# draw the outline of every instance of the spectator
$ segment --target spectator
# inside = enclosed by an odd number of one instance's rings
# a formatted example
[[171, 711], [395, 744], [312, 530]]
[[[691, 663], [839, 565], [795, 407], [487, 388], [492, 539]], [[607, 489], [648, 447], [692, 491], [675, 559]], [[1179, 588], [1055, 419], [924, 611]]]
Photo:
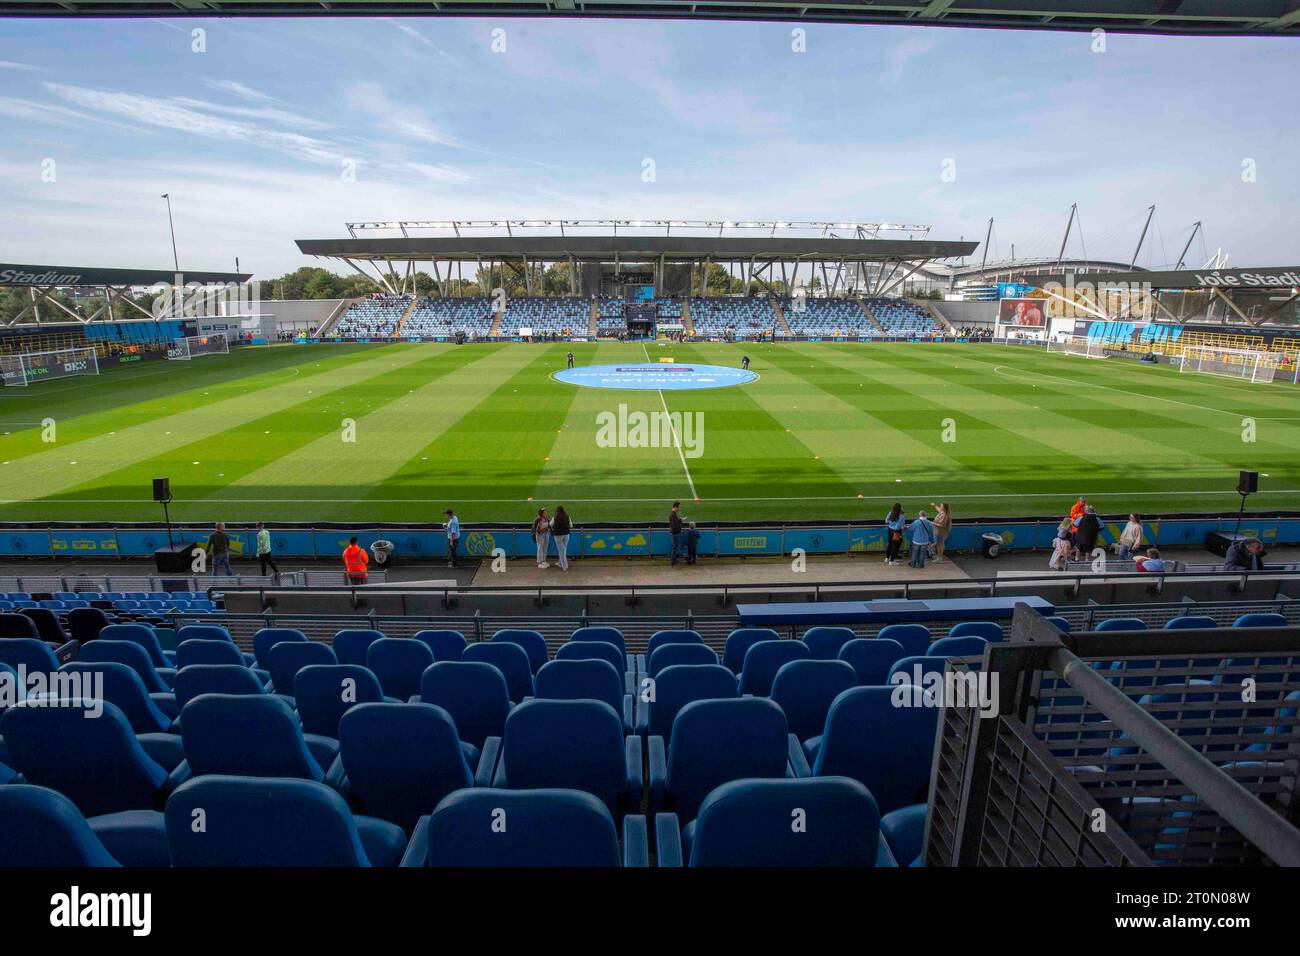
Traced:
[[357, 536], [352, 536], [349, 540], [349, 544], [344, 550], [342, 555], [348, 582], [355, 585], [365, 584], [368, 576], [367, 569], [369, 558], [365, 549], [359, 546]]
[[1261, 571], [1265, 569], [1263, 561], [1266, 554], [1263, 543], [1259, 539], [1247, 537], [1239, 539], [1230, 546], [1226, 553], [1224, 567], [1224, 571]]
[[1166, 571], [1165, 563], [1161, 557], [1157, 548], [1149, 548], [1144, 556], [1140, 556], [1135, 559], [1135, 563], [1137, 570], [1141, 572], [1156, 573]]
[[1088, 557], [1096, 546], [1101, 529], [1101, 522], [1092, 506], [1087, 506], [1085, 511], [1074, 523], [1075, 532], [1074, 536], [1076, 552], [1080, 557]]
[[1053, 552], [1049, 562], [1049, 569], [1063, 571], [1067, 570], [1068, 562], [1074, 550], [1074, 546], [1070, 521], [1068, 517], [1063, 520], [1058, 528], [1057, 534], [1053, 541]]
[[1088, 504], [1086, 497], [1080, 496], [1077, 501], [1070, 510], [1069, 515], [1071, 521], [1077, 523], [1077, 520], [1086, 512]]
[[946, 540], [950, 533], [952, 521], [949, 504], [946, 502], [935, 504], [931, 503], [936, 510], [936, 518], [932, 521], [935, 537], [935, 558], [936, 564], [944, 560]]
[[559, 567], [564, 571], [568, 571], [567, 550], [571, 528], [571, 522], [564, 507], [561, 505], [556, 508], [555, 516], [551, 523], [551, 534], [556, 547]]
[[690, 521], [685, 535], [686, 553], [687, 551], [686, 563], [694, 566], [697, 562], [698, 543], [701, 537], [694, 521]]
[[1122, 531], [1120, 536], [1116, 543], [1117, 556], [1119, 560], [1128, 560], [1140, 546], [1143, 535], [1143, 527], [1137, 514], [1130, 514], [1127, 523]]
[[907, 529], [910, 540], [910, 555], [909, 566], [916, 568], [923, 568], [925, 564], [925, 559], [930, 546], [935, 541], [934, 527], [927, 517], [926, 511], [922, 509], [916, 518]]
[[448, 540], [449, 568], [456, 568], [458, 542], [460, 538], [460, 529], [459, 520], [451, 508], [445, 510], [444, 514], [447, 519], [445, 523], [445, 532]]
[[271, 556], [272, 552], [271, 535], [262, 522], [257, 522], [256, 552], [260, 562], [260, 574], [266, 576], [268, 564], [278, 580], [279, 570]]
[[892, 507], [885, 520], [887, 530], [886, 553], [886, 565], [893, 565], [897, 563], [901, 549], [904, 530], [906, 526], [906, 520], [901, 504], [896, 502]]
[[532, 523], [531, 532], [537, 547], [537, 568], [549, 568], [549, 562], [547, 561], [548, 539], [551, 524], [546, 509], [542, 508]]
[[207, 544], [212, 557], [212, 575], [219, 575], [224, 568], [224, 574], [228, 576], [234, 576], [229, 554], [230, 540], [225, 531], [225, 523], [218, 522], [209, 537]]
[[682, 542], [683, 523], [680, 512], [681, 501], [675, 501], [672, 506], [668, 518], [668, 528], [671, 538], [671, 556], [670, 565], [676, 565]]

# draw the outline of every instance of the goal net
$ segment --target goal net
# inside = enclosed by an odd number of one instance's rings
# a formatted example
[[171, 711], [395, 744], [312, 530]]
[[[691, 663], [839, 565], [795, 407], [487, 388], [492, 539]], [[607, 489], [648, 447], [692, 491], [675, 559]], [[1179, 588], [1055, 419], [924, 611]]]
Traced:
[[1106, 358], [1107, 354], [1102, 341], [1098, 339], [1091, 339], [1085, 336], [1070, 336], [1062, 340], [1049, 340], [1047, 348], [1049, 352], [1077, 355], [1093, 358]]
[[167, 357], [172, 360], [188, 360], [197, 356], [212, 354], [224, 354], [229, 352], [228, 339], [224, 333], [210, 333], [203, 335], [188, 336], [174, 340], [168, 348]]
[[1225, 348], [1202, 345], [1185, 347], [1180, 356], [1179, 365], [1180, 372], [1190, 372], [1231, 377], [1254, 383], [1272, 382], [1283, 356], [1274, 352]]
[[76, 348], [66, 350], [0, 355], [0, 378], [5, 386], [26, 386], [34, 382], [83, 375], [99, 375], [99, 369], [96, 350], [92, 348]]

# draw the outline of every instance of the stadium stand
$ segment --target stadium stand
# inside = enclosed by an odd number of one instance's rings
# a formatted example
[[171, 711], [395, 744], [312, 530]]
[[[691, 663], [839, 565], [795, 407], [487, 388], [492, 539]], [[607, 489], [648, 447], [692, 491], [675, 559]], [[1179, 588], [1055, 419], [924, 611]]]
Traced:
[[782, 311], [792, 334], [800, 336], [825, 337], [863, 335], [871, 335], [876, 329], [855, 298], [819, 298], [807, 297], [800, 299], [786, 299], [782, 301]]
[[689, 309], [696, 335], [706, 337], [747, 336], [763, 331], [771, 331], [777, 324], [777, 317], [771, 305], [766, 298], [711, 297], [707, 298], [690, 298]]
[[387, 337], [396, 334], [398, 324], [413, 300], [413, 296], [403, 295], [396, 296], [375, 294], [352, 304], [344, 314], [335, 328], [335, 335], [347, 338]]
[[888, 334], [909, 335], [933, 335], [936, 331], [936, 326], [932, 317], [923, 309], [902, 299], [874, 298], [865, 301], [868, 307]]
[[408, 317], [403, 329], [403, 334], [415, 336], [440, 336], [460, 333], [477, 338], [486, 337], [492, 325], [491, 301], [485, 297], [455, 298], [421, 297]]

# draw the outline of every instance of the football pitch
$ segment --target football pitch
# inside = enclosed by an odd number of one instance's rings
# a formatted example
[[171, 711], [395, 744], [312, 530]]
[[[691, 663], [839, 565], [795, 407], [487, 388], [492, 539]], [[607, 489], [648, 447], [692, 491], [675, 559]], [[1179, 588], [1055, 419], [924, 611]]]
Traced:
[[[766, 521], [845, 519], [877, 522], [895, 499], [911, 513], [936, 501], [949, 500], [955, 517], [1057, 515], [1084, 493], [1105, 512], [1235, 512], [1237, 470], [1261, 471], [1261, 492], [1250, 499], [1251, 510], [1294, 509], [1300, 488], [1300, 388], [1287, 384], [1255, 385], [1116, 359], [1092, 360], [1024, 347], [957, 344], [666, 344], [563, 343], [275, 345], [179, 362], [156, 362], [0, 391], [0, 520], [109, 522], [161, 520], [149, 486], [153, 477], [171, 477], [173, 521], [439, 521], [450, 506], [467, 522], [528, 522], [538, 506], [566, 505], [575, 522], [662, 520], [676, 498], [690, 519]], [[590, 389], [555, 380], [571, 348], [578, 366], [660, 362], [738, 366], [747, 354], [758, 378], [740, 386], [684, 391]], [[661, 442], [601, 429], [602, 420], [636, 421], [636, 413], [681, 413]]]

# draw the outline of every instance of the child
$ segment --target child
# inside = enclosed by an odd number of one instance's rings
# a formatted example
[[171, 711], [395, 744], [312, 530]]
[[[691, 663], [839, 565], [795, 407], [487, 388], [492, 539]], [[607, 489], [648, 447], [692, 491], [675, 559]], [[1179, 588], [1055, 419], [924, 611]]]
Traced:
[[697, 563], [697, 555], [698, 543], [700, 539], [700, 534], [696, 528], [696, 524], [693, 520], [688, 523], [688, 529], [685, 535], [685, 541], [687, 549], [687, 555], [686, 564], [693, 565]]

